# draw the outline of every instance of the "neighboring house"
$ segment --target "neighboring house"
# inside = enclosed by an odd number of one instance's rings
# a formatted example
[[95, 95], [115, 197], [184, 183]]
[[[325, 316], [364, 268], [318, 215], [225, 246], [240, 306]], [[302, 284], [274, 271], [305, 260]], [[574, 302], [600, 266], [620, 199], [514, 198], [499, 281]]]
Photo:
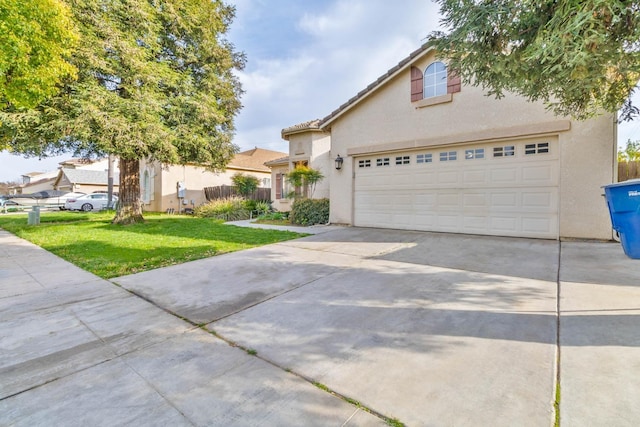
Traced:
[[[97, 191], [107, 191], [106, 186], [106, 180], [108, 165], [108, 159], [91, 160], [87, 159], [77, 159], [73, 158], [59, 163], [60, 167], [57, 170], [49, 172], [33, 172], [22, 175], [22, 184], [9, 188], [10, 194], [30, 194], [42, 191], [58, 190], [62, 191], [78, 191], [86, 193]], [[66, 170], [71, 169], [99, 171], [104, 173], [84, 175], [79, 174], [63, 177], [62, 169]], [[114, 167], [115, 175], [117, 179], [118, 161], [114, 160]], [[118, 182], [115, 178], [113, 183], [117, 186]], [[84, 185], [84, 190], [79, 189]], [[104, 179], [100, 178], [104, 174]], [[69, 188], [77, 188], [73, 190]]]
[[[76, 169], [62, 167], [59, 171], [58, 175], [54, 183], [54, 189], [62, 191], [87, 193], [86, 194], [96, 192], [104, 192], [108, 191], [108, 170]], [[113, 179], [113, 192], [118, 193], [119, 175], [115, 171]]]
[[[140, 162], [141, 195], [144, 209], [148, 211], [164, 212], [171, 208], [177, 212], [186, 207], [192, 208], [207, 203], [203, 188], [227, 185], [233, 185], [232, 176], [238, 173], [255, 176], [260, 180], [260, 187], [271, 188], [271, 173], [269, 168], [265, 166], [265, 162], [285, 156], [285, 153], [256, 148], [239, 153], [233, 158], [224, 171], [214, 172], [195, 164], [163, 166], [157, 162]], [[184, 189], [184, 197], [178, 197], [178, 184]]]
[[22, 184], [15, 186], [9, 188], [9, 194], [15, 195], [20, 194], [30, 194], [42, 191], [53, 190], [53, 184], [58, 174], [58, 171], [53, 171], [51, 172], [33, 172], [22, 175]]
[[282, 138], [289, 141], [289, 156], [277, 159], [265, 164], [271, 168], [273, 185], [271, 191], [274, 209], [281, 211], [290, 211], [292, 201], [288, 196], [291, 191], [296, 191], [287, 183], [286, 174], [298, 165], [304, 165], [319, 171], [326, 177], [317, 184], [313, 193], [313, 198], [329, 198], [329, 177], [331, 172], [330, 161], [331, 138], [329, 133], [319, 128], [319, 119], [293, 126], [282, 130]]
[[[290, 155], [297, 150], [291, 144], [300, 139], [312, 140], [319, 131], [330, 135], [330, 158], [326, 158], [331, 202], [330, 222], [368, 227], [555, 239], [566, 238], [611, 239], [612, 233], [609, 215], [600, 186], [616, 181], [616, 121], [613, 114], [606, 114], [583, 122], [555, 116], [540, 103], [531, 103], [520, 97], [508, 94], [500, 100], [485, 96], [481, 88], [463, 85], [431, 48], [422, 47], [315, 125], [291, 134], [291, 128], [283, 130], [283, 136], [290, 141]], [[345, 161], [338, 171], [333, 164], [338, 155]], [[283, 173], [285, 166], [274, 165], [274, 172]]]

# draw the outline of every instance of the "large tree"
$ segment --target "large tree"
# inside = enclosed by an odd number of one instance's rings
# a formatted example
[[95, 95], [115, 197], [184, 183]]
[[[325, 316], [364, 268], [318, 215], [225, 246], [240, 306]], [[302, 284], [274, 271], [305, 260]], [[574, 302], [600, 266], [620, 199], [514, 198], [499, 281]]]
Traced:
[[77, 40], [67, 5], [60, 0], [32, 0], [26, 1], [0, 0], [0, 111], [11, 107], [32, 108], [45, 98], [56, 93], [63, 78], [74, 77], [76, 69], [67, 60]]
[[465, 82], [482, 86], [491, 95], [500, 97], [507, 91], [517, 93], [533, 101], [542, 100], [556, 113], [584, 119], [605, 111], [615, 112], [622, 107], [622, 119], [628, 119], [638, 114], [638, 109], [628, 100], [640, 78], [640, 1], [600, 0], [522, 0], [437, 0], [441, 7], [442, 22], [448, 31], [431, 34], [431, 38], [439, 51], [450, 60], [450, 66], [459, 72]]
[[235, 8], [215, 0], [68, 0], [80, 33], [80, 43], [70, 61], [78, 68], [78, 80], [66, 84], [60, 93], [33, 110], [17, 110], [4, 114], [0, 137], [9, 141], [14, 151], [30, 155], [47, 155], [68, 151], [85, 156], [117, 155], [120, 159], [119, 207], [114, 222], [124, 224], [143, 220], [140, 198], [139, 161], [146, 158], [166, 164], [182, 164], [195, 161], [212, 169], [223, 169], [238, 149], [232, 142], [234, 117], [241, 107], [239, 100], [241, 87], [232, 70], [243, 68], [245, 55], [234, 52], [234, 47], [223, 37], [234, 16]]

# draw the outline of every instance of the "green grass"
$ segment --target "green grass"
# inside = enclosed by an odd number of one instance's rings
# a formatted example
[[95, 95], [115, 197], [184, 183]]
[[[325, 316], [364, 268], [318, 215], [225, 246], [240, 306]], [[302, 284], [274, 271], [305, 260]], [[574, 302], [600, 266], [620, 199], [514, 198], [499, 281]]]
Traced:
[[125, 226], [111, 224], [114, 213], [92, 213], [55, 212], [41, 214], [41, 225], [29, 226], [25, 215], [0, 217], [0, 227], [20, 237], [30, 241], [74, 264], [103, 278], [110, 278], [259, 246], [292, 239], [303, 235], [291, 232], [237, 227], [223, 224], [220, 220], [183, 216], [145, 213], [145, 223]]

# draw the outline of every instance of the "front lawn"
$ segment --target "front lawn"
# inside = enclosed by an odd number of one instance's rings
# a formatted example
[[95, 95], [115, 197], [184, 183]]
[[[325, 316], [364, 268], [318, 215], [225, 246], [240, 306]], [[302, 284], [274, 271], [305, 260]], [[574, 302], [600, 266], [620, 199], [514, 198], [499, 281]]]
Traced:
[[303, 235], [291, 232], [248, 228], [225, 225], [219, 220], [186, 216], [145, 213], [145, 223], [125, 226], [111, 225], [112, 213], [42, 212], [40, 226], [27, 226], [27, 217], [23, 215], [0, 217], [0, 227], [20, 237], [30, 241], [74, 264], [103, 278], [110, 278], [263, 245], [293, 239]]

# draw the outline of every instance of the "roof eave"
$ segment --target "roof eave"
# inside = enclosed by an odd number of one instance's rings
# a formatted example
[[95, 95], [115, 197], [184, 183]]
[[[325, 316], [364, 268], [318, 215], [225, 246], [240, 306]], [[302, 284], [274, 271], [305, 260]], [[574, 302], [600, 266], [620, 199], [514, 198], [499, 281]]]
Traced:
[[393, 79], [399, 74], [411, 66], [419, 59], [433, 51], [435, 48], [427, 43], [417, 49], [373, 82], [357, 94], [320, 121], [319, 128], [322, 132], [330, 130], [330, 125], [336, 120], [342, 116], [368, 97], [389, 81]]

